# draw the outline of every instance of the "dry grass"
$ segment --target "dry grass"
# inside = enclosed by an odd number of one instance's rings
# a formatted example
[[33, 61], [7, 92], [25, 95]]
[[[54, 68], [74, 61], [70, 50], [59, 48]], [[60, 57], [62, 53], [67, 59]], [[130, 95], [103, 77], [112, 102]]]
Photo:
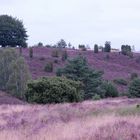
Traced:
[[49, 105], [42, 106], [40, 105], [0, 105], [0, 140], [140, 140], [140, 109], [135, 106], [140, 103], [140, 99], [135, 99], [119, 98], [117, 99], [109, 99], [98, 101], [88, 101], [81, 103]]

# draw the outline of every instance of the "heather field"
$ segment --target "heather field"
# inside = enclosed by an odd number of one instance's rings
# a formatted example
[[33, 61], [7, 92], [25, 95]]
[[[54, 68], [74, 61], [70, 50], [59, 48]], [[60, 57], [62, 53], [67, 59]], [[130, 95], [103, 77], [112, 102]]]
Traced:
[[[69, 58], [73, 58], [77, 56], [79, 54], [81, 54], [87, 58], [90, 66], [95, 69], [104, 71], [104, 76], [103, 74], [104, 79], [109, 80], [113, 80], [117, 78], [122, 78], [128, 80], [126, 81], [130, 81], [130, 76], [132, 73], [136, 73], [140, 75], [140, 64], [138, 60], [139, 60], [140, 54], [134, 54], [134, 58], [130, 58], [121, 54], [117, 53], [119, 52], [113, 53], [109, 53], [109, 59], [106, 58], [108, 53], [103, 53], [101, 52], [97, 54], [94, 53], [93, 50], [86, 51], [82, 51], [78, 50], [67, 49], [68, 54]], [[57, 69], [64, 66], [66, 62], [63, 62], [61, 59], [61, 53], [58, 58], [52, 57], [52, 51], [55, 49], [51, 48], [40, 47], [37, 47], [33, 48], [33, 59], [29, 58], [29, 48], [23, 49], [23, 55], [25, 58], [29, 66], [33, 79], [40, 78], [38, 77], [45, 76], [54, 76]], [[55, 61], [53, 60], [58, 60], [58, 64], [54, 63], [54, 69], [52, 73], [48, 73], [44, 71], [45, 64], [50, 61]], [[119, 85], [118, 88], [119, 88], [121, 92], [125, 92], [127, 88], [124, 86]]]
[[140, 99], [130, 99], [123, 97], [125, 98], [107, 99], [96, 101], [87, 101], [80, 103], [65, 104], [45, 105], [28, 105], [30, 104], [22, 105], [0, 105], [0, 139], [3, 140], [140, 140], [140, 108], [138, 104], [140, 104]]

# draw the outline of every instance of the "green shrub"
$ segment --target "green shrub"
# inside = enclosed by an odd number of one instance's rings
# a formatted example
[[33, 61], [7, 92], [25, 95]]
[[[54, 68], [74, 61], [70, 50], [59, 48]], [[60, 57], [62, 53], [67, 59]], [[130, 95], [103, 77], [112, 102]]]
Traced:
[[138, 78], [138, 74], [136, 73], [131, 73], [131, 77], [130, 75], [131, 80], [135, 80], [133, 79]]
[[62, 51], [62, 61], [63, 61], [67, 60], [68, 56], [68, 54], [66, 50], [64, 51]]
[[58, 49], [54, 49], [52, 52], [51, 56], [54, 57], [59, 57], [59, 50]]
[[33, 58], [33, 48], [31, 46], [29, 49], [29, 57], [32, 58]]
[[124, 79], [120, 78], [121, 79], [115, 79], [113, 80], [115, 84], [127, 86], [128, 82]]
[[50, 103], [55, 103], [72, 102], [77, 102], [82, 100], [82, 95], [81, 86], [80, 82], [72, 81], [74, 80], [69, 80], [65, 78], [57, 77], [45, 78], [46, 77], [36, 80], [33, 81], [28, 84], [28, 89], [26, 93], [26, 98], [28, 102], [39, 103], [43, 104]]
[[130, 83], [129, 88], [129, 93], [131, 96], [132, 97], [140, 97], [140, 79], [138, 78], [136, 78]]
[[44, 70], [47, 72], [53, 72], [53, 62], [49, 61], [51, 62], [48, 62], [45, 66]]
[[99, 95], [103, 98], [112, 97], [118, 97], [119, 94], [117, 89], [112, 83], [104, 81], [98, 89], [99, 90], [97, 90]]
[[105, 43], [104, 51], [107, 52], [111, 52], [111, 42], [107, 41]]

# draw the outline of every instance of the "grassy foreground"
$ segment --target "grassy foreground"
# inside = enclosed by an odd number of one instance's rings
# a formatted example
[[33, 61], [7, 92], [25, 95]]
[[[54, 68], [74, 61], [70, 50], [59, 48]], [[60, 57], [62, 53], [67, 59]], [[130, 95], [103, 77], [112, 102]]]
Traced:
[[45, 105], [0, 105], [0, 139], [3, 140], [140, 140], [140, 109], [139, 105], [140, 103], [140, 99], [117, 98], [115, 99], [107, 99], [99, 101], [87, 101], [80, 103], [67, 104]]

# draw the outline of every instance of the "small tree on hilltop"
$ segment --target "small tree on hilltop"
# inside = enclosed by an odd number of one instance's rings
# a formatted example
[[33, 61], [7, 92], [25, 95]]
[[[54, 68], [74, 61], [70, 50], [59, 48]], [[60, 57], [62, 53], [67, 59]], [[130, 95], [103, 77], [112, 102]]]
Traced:
[[131, 49], [132, 50], [130, 45], [122, 45], [121, 47], [121, 51], [123, 55], [129, 55], [131, 53]]
[[111, 42], [107, 41], [106, 40], [105, 45], [104, 51], [107, 52], [111, 52]]
[[61, 39], [57, 44], [57, 47], [60, 48], [66, 48], [67, 45], [65, 41], [63, 40], [65, 39]]
[[41, 42], [39, 42], [37, 46], [39, 47], [43, 47], [43, 43]]
[[98, 45], [96, 43], [94, 46], [94, 53], [98, 53]]
[[69, 49], [70, 48], [72, 47], [72, 46], [70, 42], [68, 44]]
[[77, 47], [79, 47], [79, 49], [83, 50], [81, 51], [86, 51], [87, 49], [85, 45], [81, 44]]

